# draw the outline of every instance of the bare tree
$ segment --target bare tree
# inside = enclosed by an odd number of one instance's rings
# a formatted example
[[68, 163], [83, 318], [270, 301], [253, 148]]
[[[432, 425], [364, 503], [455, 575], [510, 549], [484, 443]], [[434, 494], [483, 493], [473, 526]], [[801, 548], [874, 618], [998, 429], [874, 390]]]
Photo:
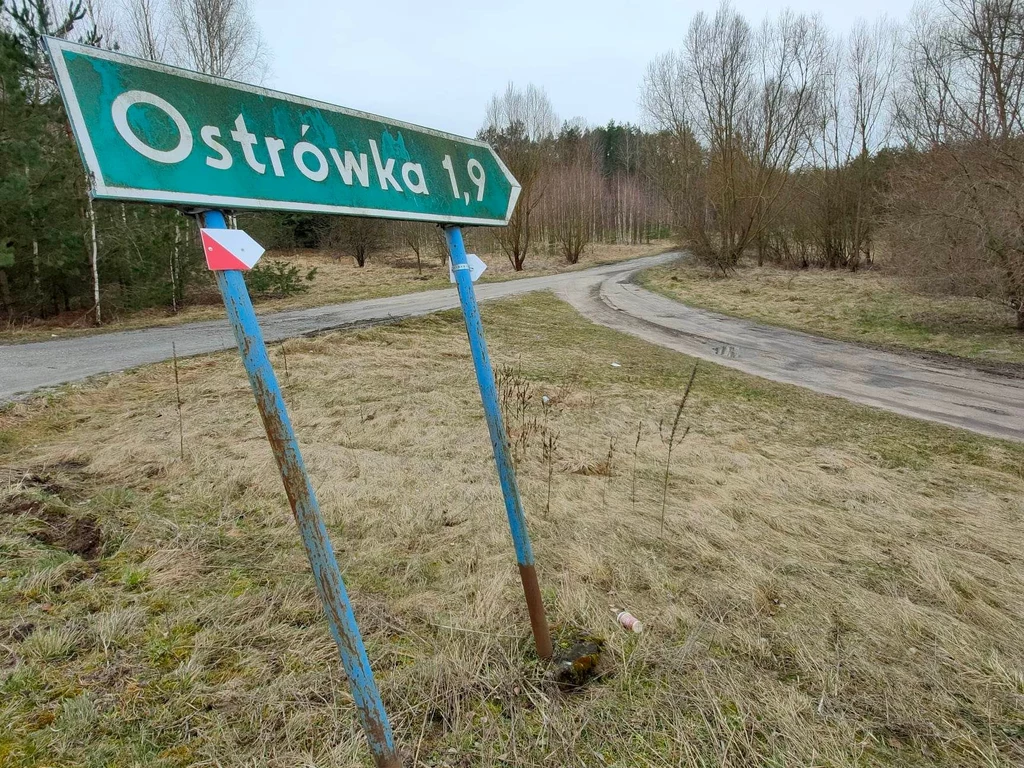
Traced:
[[163, 0], [122, 0], [119, 28], [119, 38], [123, 47], [128, 53], [154, 61], [166, 61], [169, 57], [169, 27], [168, 8]]
[[558, 127], [558, 121], [550, 101], [543, 89], [530, 84], [523, 90], [510, 83], [502, 94], [495, 94], [487, 106], [484, 126], [480, 132], [480, 137], [493, 145], [521, 185], [518, 203], [508, 225], [498, 232], [497, 237], [500, 246], [515, 270], [520, 271], [529, 252], [533, 231], [531, 219], [544, 194], [542, 167], [546, 144], [551, 141]]
[[874, 223], [878, 215], [877, 194], [878, 180], [871, 157], [888, 139], [890, 96], [894, 78], [898, 40], [897, 28], [883, 17], [872, 26], [863, 21], [856, 24], [848, 36], [829, 39], [825, 54], [825, 65], [816, 94], [814, 123], [811, 128], [810, 147], [814, 167], [800, 177], [806, 192], [803, 205], [810, 212], [808, 234], [813, 240], [822, 267], [857, 269], [862, 259], [868, 264], [871, 260]]
[[404, 245], [413, 251], [415, 255], [418, 275], [422, 274], [422, 267], [421, 258], [422, 254], [434, 241], [437, 236], [438, 227], [430, 224], [412, 221], [396, 221], [391, 224], [391, 237], [394, 242]]
[[255, 22], [250, 0], [169, 0], [169, 13], [173, 32], [171, 46], [175, 61], [185, 67], [219, 77], [260, 81], [266, 77], [269, 67], [270, 53]]
[[692, 124], [708, 150], [710, 162], [707, 184], [707, 194], [719, 227], [719, 243], [716, 249], [705, 232], [697, 232], [704, 256], [717, 255], [719, 264], [727, 265], [733, 262], [738, 244], [740, 192], [738, 186], [742, 157], [738, 138], [743, 112], [755, 99], [752, 32], [746, 20], [724, 1], [712, 19], [701, 12], [693, 19], [684, 44], [679, 85], [693, 93]]
[[[115, 8], [111, 5], [109, 0], [81, 0], [86, 14], [85, 19], [92, 29], [93, 44], [97, 45], [102, 44], [109, 47], [115, 47], [119, 45], [119, 25]], [[59, 3], [54, 5], [59, 7]]]
[[494, 130], [500, 133], [510, 132], [516, 126], [530, 142], [539, 143], [551, 138], [559, 129], [559, 120], [544, 89], [530, 83], [522, 90], [510, 82], [503, 93], [493, 95], [486, 108], [484, 130]]
[[710, 212], [707, 197], [707, 170], [706, 153], [694, 134], [690, 110], [689, 92], [685, 85], [682, 56], [674, 52], [657, 56], [648, 68], [641, 88], [640, 105], [649, 123], [655, 130], [652, 152], [655, 164], [645, 169], [647, 175], [669, 207], [675, 229], [694, 244], [703, 240], [708, 229]]
[[898, 126], [908, 144], [917, 150], [894, 181], [893, 218], [894, 258], [932, 284], [942, 284], [943, 289], [991, 296], [1005, 302], [1015, 314], [1017, 327], [1024, 331], [1024, 148], [1021, 141], [1024, 136], [1024, 4], [1017, 0], [943, 0], [938, 11], [917, 10], [908, 37], [908, 57], [896, 108]]
[[345, 216], [331, 217], [328, 227], [321, 237], [321, 246], [330, 249], [336, 249], [352, 257], [359, 268], [364, 267], [369, 256], [383, 248], [387, 243], [387, 223], [382, 219]]
[[786, 10], [773, 21], [765, 20], [757, 40], [758, 94], [752, 109], [744, 111], [740, 137], [745, 143], [743, 155], [750, 167], [749, 179], [742, 189], [741, 227], [731, 257], [733, 264], [750, 241], [757, 244], [759, 262], [763, 259], [766, 237], [785, 208], [786, 196], [793, 169], [807, 158], [807, 128], [814, 123], [813, 103], [825, 68], [826, 34], [816, 19]]
[[[732, 267], [750, 243], [759, 242], [780, 212], [779, 204], [794, 165], [806, 150], [807, 125], [811, 119], [813, 97], [824, 59], [823, 33], [817, 20], [786, 11], [755, 30], [725, 1], [712, 17], [700, 12], [693, 18], [681, 51], [656, 58], [648, 69], [640, 102], [654, 123], [672, 132], [682, 142], [690, 135], [700, 142], [706, 154], [700, 182], [692, 187], [701, 188], [709, 210], [692, 212], [687, 218], [690, 236], [698, 252], [724, 271]], [[708, 229], [712, 225], [718, 230], [714, 238]]]
[[[96, 210], [91, 195], [85, 193], [85, 216], [87, 223], [88, 255], [92, 285], [93, 315], [94, 322], [97, 326], [102, 324], [103, 315], [101, 301], [101, 289], [99, 271], [99, 238], [97, 232]], [[85, 0], [86, 18], [92, 26], [93, 43], [104, 41], [109, 45], [114, 39], [116, 22], [106, 5], [101, 4], [95, 0]]]

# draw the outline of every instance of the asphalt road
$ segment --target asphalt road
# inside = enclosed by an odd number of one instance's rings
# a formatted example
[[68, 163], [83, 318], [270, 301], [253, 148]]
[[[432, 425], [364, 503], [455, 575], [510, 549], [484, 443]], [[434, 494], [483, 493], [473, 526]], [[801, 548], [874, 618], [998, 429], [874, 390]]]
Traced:
[[1006, 377], [912, 355], [901, 355], [694, 309], [631, 284], [632, 272], [606, 276], [586, 276], [558, 288], [555, 292], [590, 320], [674, 350], [772, 380], [791, 384], [913, 417], [938, 422], [995, 437], [1024, 441], [1024, 379]]
[[[694, 309], [635, 286], [630, 280], [641, 269], [669, 262], [678, 255], [668, 254], [563, 274], [477, 285], [479, 299], [490, 300], [540, 290], [552, 290], [592, 321], [677, 351], [776, 381], [793, 384], [852, 401], [1001, 438], [1024, 441], [1024, 381], [908, 355], [899, 355]], [[181, 357], [234, 348], [234, 338], [225, 320], [205, 322], [20, 345], [0, 345], [0, 401], [31, 391], [170, 358], [172, 341]], [[266, 340], [274, 341], [354, 325], [385, 322], [458, 307], [455, 288], [260, 316]]]
[[[84, 379], [97, 374], [113, 372], [170, 359], [173, 343], [179, 356], [192, 356], [236, 347], [232, 330], [224, 319], [16, 345], [0, 345], [0, 402], [39, 389]], [[295, 310], [259, 315], [266, 341], [276, 341], [348, 326], [386, 322], [459, 307], [456, 288], [447, 289], [420, 292], [380, 299], [366, 300], [302, 310]], [[671, 261], [677, 255], [668, 254], [568, 273], [476, 285], [479, 300], [496, 299], [539, 290], [551, 290], [580, 279], [598, 279]]]

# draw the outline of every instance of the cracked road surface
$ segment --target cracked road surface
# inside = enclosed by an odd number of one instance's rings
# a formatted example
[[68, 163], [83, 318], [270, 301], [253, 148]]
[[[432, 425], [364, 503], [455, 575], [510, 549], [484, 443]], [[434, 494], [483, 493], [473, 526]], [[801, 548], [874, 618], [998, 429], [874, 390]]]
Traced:
[[637, 269], [604, 276], [587, 276], [558, 287], [555, 292], [589, 320], [674, 350], [778, 382], [793, 384], [855, 402], [996, 437], [1024, 442], [1024, 379], [988, 373], [911, 354], [898, 354], [695, 309], [637, 286], [630, 281]]

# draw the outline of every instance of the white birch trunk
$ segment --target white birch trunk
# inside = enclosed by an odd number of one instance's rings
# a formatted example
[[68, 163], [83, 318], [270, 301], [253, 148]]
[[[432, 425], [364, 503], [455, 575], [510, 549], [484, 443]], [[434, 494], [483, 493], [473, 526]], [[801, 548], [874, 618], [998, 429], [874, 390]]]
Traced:
[[98, 272], [98, 245], [96, 221], [96, 216], [91, 196], [86, 195], [87, 207], [87, 212], [90, 224], [90, 261], [93, 286], [93, 290], [95, 321], [96, 325], [100, 325], [102, 322], [100, 296], [100, 286]]
[[172, 303], [173, 312], [176, 314], [178, 310], [177, 299], [179, 295], [179, 262], [181, 236], [180, 226], [176, 221], [174, 229], [174, 245], [171, 258]]

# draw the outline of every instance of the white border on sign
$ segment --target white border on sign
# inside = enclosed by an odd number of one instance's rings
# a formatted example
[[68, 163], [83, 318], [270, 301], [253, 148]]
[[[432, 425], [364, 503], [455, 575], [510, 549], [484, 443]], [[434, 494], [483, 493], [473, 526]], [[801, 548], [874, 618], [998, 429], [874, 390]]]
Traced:
[[[303, 211], [444, 223], [495, 226], [507, 225], [522, 189], [497, 153], [485, 142], [417, 125], [223, 78], [219, 78], [180, 68], [47, 36], [44, 40], [83, 160], [91, 175], [94, 198], [129, 199], [149, 202], [263, 210]], [[233, 88], [256, 95], [283, 100], [294, 104], [366, 119], [483, 148], [489, 152], [512, 187], [507, 211], [503, 220], [344, 206], [189, 193], [178, 193], [107, 185], [103, 177], [63, 55], [64, 49], [82, 54], [211, 84]]]

